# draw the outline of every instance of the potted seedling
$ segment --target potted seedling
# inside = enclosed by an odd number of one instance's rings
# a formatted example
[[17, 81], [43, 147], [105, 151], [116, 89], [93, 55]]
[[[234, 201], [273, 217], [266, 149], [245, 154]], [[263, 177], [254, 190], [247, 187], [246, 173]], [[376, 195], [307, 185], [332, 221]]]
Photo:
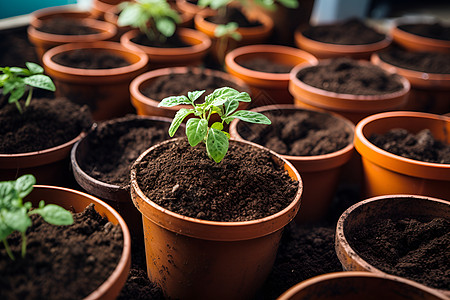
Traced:
[[[298, 210], [302, 187], [299, 175], [292, 165], [270, 150], [252, 143], [229, 140], [229, 135], [222, 127], [236, 118], [253, 123], [271, 124], [265, 115], [254, 112], [238, 110], [239, 102], [251, 102], [249, 94], [223, 86], [206, 96], [204, 103], [195, 103], [205, 91], [189, 92], [187, 96], [174, 96], [163, 99], [160, 106], [190, 105], [194, 108], [183, 108], [178, 111], [169, 129], [169, 135], [173, 135], [187, 115], [194, 115], [186, 124], [186, 138], [169, 140], [154, 146], [144, 152], [134, 163], [131, 173], [131, 193], [133, 201], [143, 217], [148, 277], [161, 286], [167, 297], [180, 298], [213, 299], [219, 296], [228, 299], [250, 299], [261, 286], [271, 270], [283, 228], [294, 217]], [[209, 124], [212, 116], [218, 114], [222, 120]]]
[[181, 21], [179, 14], [170, 5], [166, 0], [140, 0], [133, 2], [124, 2], [119, 5], [121, 12], [118, 19], [118, 26], [130, 26], [137, 29], [125, 33], [121, 38], [121, 42], [125, 47], [133, 49], [137, 47], [146, 52], [149, 57], [149, 66], [153, 69], [160, 68], [166, 66], [197, 65], [201, 63], [203, 57], [211, 45], [210, 39], [203, 34], [191, 29], [183, 28], [177, 28], [177, 23]]

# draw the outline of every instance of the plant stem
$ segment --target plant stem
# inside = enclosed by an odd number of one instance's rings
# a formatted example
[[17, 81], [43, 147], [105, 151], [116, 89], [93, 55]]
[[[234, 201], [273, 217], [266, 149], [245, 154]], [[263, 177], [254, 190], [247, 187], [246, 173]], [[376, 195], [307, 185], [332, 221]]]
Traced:
[[15, 258], [12, 252], [6, 239], [6, 238], [2, 240], [5, 247], [7, 253], [10, 258], [11, 258], [14, 262]]
[[31, 86], [29, 90], [28, 96], [25, 103], [25, 107], [28, 107], [30, 103], [32, 98], [33, 89]]
[[22, 248], [21, 250], [22, 258], [24, 258], [26, 254], [27, 238], [25, 233], [23, 232], [21, 232], [22, 238]]
[[18, 100], [16, 101], [15, 102], [16, 106], [20, 113], [21, 115], [23, 113], [22, 109]]

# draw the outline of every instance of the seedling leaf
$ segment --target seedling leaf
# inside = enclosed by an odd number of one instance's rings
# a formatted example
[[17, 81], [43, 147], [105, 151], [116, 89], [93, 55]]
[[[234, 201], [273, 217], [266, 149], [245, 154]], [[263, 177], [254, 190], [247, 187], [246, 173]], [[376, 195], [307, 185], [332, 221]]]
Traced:
[[169, 136], [172, 137], [173, 137], [175, 133], [178, 129], [185, 117], [194, 112], [194, 110], [192, 109], [186, 109], [182, 108], [184, 109], [180, 109], [176, 114], [174, 119], [173, 120], [169, 129]]
[[225, 133], [216, 129], [212, 128], [209, 131], [208, 136], [206, 142], [206, 147], [209, 158], [210, 157], [217, 163], [221, 162], [227, 152], [229, 147], [229, 143], [228, 138]]
[[192, 104], [193, 101], [189, 100], [189, 98], [185, 96], [169, 96], [171, 97], [167, 97], [160, 101], [160, 102], [158, 105], [158, 107], [172, 107], [177, 105], [188, 104]]
[[208, 130], [208, 122], [204, 119], [203, 119], [192, 118], [187, 121], [186, 126], [186, 134], [188, 138], [189, 144], [193, 147], [194, 147], [198, 144], [203, 141], [207, 134]]
[[38, 75], [33, 75], [29, 77], [24, 78], [24, 83], [33, 87], [41, 88], [46, 90], [55, 91], [55, 86], [51, 79], [48, 76], [40, 74], [36, 74]]

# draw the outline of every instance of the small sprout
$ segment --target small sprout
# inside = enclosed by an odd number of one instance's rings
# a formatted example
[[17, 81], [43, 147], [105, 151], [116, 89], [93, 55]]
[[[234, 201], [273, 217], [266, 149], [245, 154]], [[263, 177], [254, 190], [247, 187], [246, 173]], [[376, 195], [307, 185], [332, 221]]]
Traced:
[[226, 51], [229, 39], [231, 38], [239, 42], [242, 38], [241, 34], [237, 31], [239, 25], [235, 22], [230, 22], [227, 24], [221, 24], [216, 27], [214, 34], [218, 39], [218, 50], [217, 52], [220, 57], [218, 57], [219, 61], [222, 62], [224, 61], [224, 56], [226, 53]]
[[46, 222], [55, 225], [69, 225], [73, 224], [73, 216], [70, 212], [59, 206], [52, 204], [45, 205], [43, 200], [40, 201], [38, 209], [31, 210], [31, 202], [23, 203], [23, 198], [27, 196], [32, 190], [36, 180], [33, 175], [23, 175], [15, 181], [10, 181], [0, 182], [0, 239], [3, 243], [9, 257], [13, 260], [15, 259], [7, 241], [8, 236], [15, 231], [20, 231], [22, 238], [22, 248], [21, 253], [24, 258], [26, 254], [26, 246], [27, 240], [25, 232], [32, 224], [30, 215], [35, 214], [41, 215]]
[[26, 91], [26, 86], [29, 86], [28, 96], [25, 103], [25, 107], [28, 107], [32, 98], [33, 87], [39, 88], [52, 91], [55, 91], [55, 86], [51, 78], [43, 74], [44, 70], [40, 65], [30, 62], [26, 62], [27, 68], [13, 67], [0, 67], [0, 72], [3, 72], [0, 76], [0, 85], [3, 89], [2, 94], [6, 96], [10, 92], [8, 103], [14, 103], [21, 114], [23, 111], [19, 101]]
[[[178, 105], [193, 105], [192, 109], [181, 108], [176, 114], [169, 129], [169, 134], [172, 138], [182, 122], [188, 115], [193, 114], [199, 118], [190, 118], [186, 124], [186, 134], [190, 145], [194, 147], [201, 142], [205, 143], [208, 156], [216, 162], [220, 163], [228, 151], [230, 134], [223, 130], [224, 121], [227, 125], [234, 119], [239, 119], [246, 122], [262, 124], [271, 124], [270, 120], [262, 114], [255, 112], [243, 110], [237, 110], [240, 102], [252, 102], [248, 93], [238, 91], [229, 87], [222, 87], [207, 95], [204, 103], [198, 104], [194, 102], [202, 96], [206, 90], [189, 92], [187, 96], [173, 96], [165, 98], [160, 102], [158, 106], [163, 107], [170, 107]], [[216, 122], [209, 126], [209, 121], [212, 114], [217, 114], [221, 117], [221, 122]]]

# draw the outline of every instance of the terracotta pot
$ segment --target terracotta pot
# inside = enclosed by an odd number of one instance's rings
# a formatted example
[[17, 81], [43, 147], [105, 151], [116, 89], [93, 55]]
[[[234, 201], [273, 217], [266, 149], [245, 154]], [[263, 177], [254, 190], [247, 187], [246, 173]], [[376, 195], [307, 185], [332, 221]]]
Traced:
[[207, 7], [206, 8], [202, 8], [197, 5], [186, 0], [176, 0], [176, 4], [179, 10], [184, 13], [188, 14], [192, 16], [193, 19], [195, 15], [197, 15], [208, 16], [214, 14], [214, 10], [211, 9]]
[[[349, 141], [349, 145], [342, 149], [335, 152], [323, 155], [307, 156], [280, 155], [293, 165], [301, 175], [304, 188], [302, 196], [301, 210], [295, 218], [297, 223], [315, 222], [320, 220], [324, 217], [328, 210], [336, 191], [339, 179], [340, 172], [342, 168], [350, 159], [354, 151], [353, 136]], [[305, 111], [329, 116], [329, 113], [313, 110], [299, 108], [293, 105], [272, 105], [255, 108], [251, 110], [262, 113], [273, 111], [284, 111], [286, 115], [288, 112]], [[240, 131], [245, 124], [236, 118], [230, 125], [230, 133], [232, 137], [238, 140], [246, 140], [241, 136]], [[353, 133], [355, 127], [353, 123], [346, 119], [338, 115], [331, 114], [337, 121], [345, 123], [349, 130]]]
[[[94, 43], [81, 43], [61, 45], [47, 51], [43, 57], [44, 68], [47, 74], [52, 77], [55, 83], [57, 96], [63, 96], [76, 103], [88, 105], [92, 112], [94, 120], [103, 120], [125, 115], [128, 112], [132, 111], [129, 99], [128, 87], [132, 79], [145, 71], [148, 60], [147, 56], [142, 52], [135, 49], [135, 51], [130, 51], [118, 43], [110, 42], [96, 42]], [[122, 57], [130, 63], [130, 65], [118, 68], [108, 69], [83, 69], [63, 66], [53, 61], [53, 57], [62, 53], [78, 50], [76, 49], [89, 49], [95, 51], [106, 51]]]
[[450, 101], [448, 101], [448, 95], [450, 91], [450, 74], [437, 74], [422, 72], [395, 66], [381, 59], [378, 54], [374, 53], [371, 58], [372, 63], [379, 66], [389, 72], [398, 74], [406, 78], [411, 83], [411, 90], [408, 97], [408, 101], [404, 108], [405, 110], [409, 110], [443, 114], [450, 112]]
[[139, 34], [139, 30], [132, 30], [122, 35], [121, 40], [121, 44], [125, 47], [131, 50], [138, 48], [145, 52], [148, 56], [149, 60], [149, 69], [156, 69], [177, 66], [198, 66], [202, 64], [203, 57], [206, 55], [211, 45], [211, 40], [204, 34], [195, 30], [186, 28], [180, 28], [176, 30], [180, 36], [181, 40], [193, 46], [178, 48], [163, 48], [143, 46], [132, 42], [132, 39]]
[[[161, 286], [166, 297], [172, 298], [195, 299], [251, 299], [264, 282], [271, 270], [276, 254], [283, 228], [294, 218], [299, 208], [302, 189], [301, 179], [298, 173], [291, 164], [272, 151], [274, 162], [282, 163], [293, 179], [300, 181], [298, 192], [290, 205], [281, 211], [271, 216], [256, 220], [239, 222], [227, 222], [207, 221], [180, 215], [167, 210], [152, 202], [144, 194], [136, 182], [136, 167], [149, 152], [154, 151], [160, 146], [175, 141], [170, 140], [152, 147], [143, 153], [136, 161], [132, 168], [131, 175], [131, 193], [133, 201], [143, 215], [144, 231], [148, 274], [152, 281]], [[261, 146], [247, 142], [239, 141], [239, 143], [247, 143], [260, 148]]]
[[63, 208], [77, 212], [83, 211], [89, 204], [94, 203], [96, 211], [101, 215], [108, 218], [108, 221], [116, 225], [119, 224], [123, 233], [124, 242], [123, 245], [123, 251], [119, 261], [113, 272], [104, 283], [85, 298], [85, 300], [98, 299], [115, 299], [119, 294], [127, 279], [129, 273], [131, 262], [131, 240], [127, 225], [120, 215], [108, 205], [93, 196], [78, 191], [65, 188], [51, 186], [35, 185], [33, 191], [24, 200], [32, 202], [33, 207], [38, 207], [39, 201], [44, 199], [46, 204], [56, 204], [62, 206]]
[[339, 272], [320, 275], [304, 281], [294, 286], [280, 296], [277, 300], [297, 300], [304, 299], [327, 300], [366, 299], [374, 299], [421, 300], [426, 299], [432, 300], [447, 299], [445, 295], [416, 282], [395, 276], [376, 274], [365, 272], [350, 271], [352, 272]]
[[259, 58], [267, 59], [267, 60], [293, 67], [304, 62], [317, 63], [317, 59], [313, 55], [298, 49], [283, 46], [273, 45], [252, 45], [238, 48], [233, 50], [226, 55], [225, 60], [225, 65], [227, 72], [241, 79], [249, 85], [254, 96], [254, 101], [251, 106], [258, 106], [274, 104], [289, 104], [293, 103], [293, 99], [288, 89], [289, 81], [289, 73], [271, 73], [252, 70], [240, 65], [246, 61]]
[[[397, 92], [381, 95], [360, 95], [342, 94], [328, 91], [311, 86], [299, 80], [296, 75], [301, 70], [317, 65], [318, 64], [304, 63], [293, 68], [290, 74], [289, 91], [293, 95], [295, 104], [301, 107], [320, 109], [337, 113], [352, 121], [356, 124], [362, 119], [375, 113], [392, 110], [399, 109], [405, 105], [410, 87], [408, 80], [403, 77], [399, 78], [403, 84], [403, 89]], [[369, 64], [371, 63], [361, 61], [360, 64]], [[319, 63], [326, 63], [324, 60]]]
[[417, 112], [398, 111], [382, 113], [367, 117], [356, 125], [354, 145], [362, 158], [364, 177], [364, 190], [367, 197], [391, 194], [413, 194], [430, 196], [450, 200], [448, 187], [450, 183], [450, 164], [429, 163], [402, 157], [388, 152], [372, 144], [368, 139], [373, 133], [382, 134], [394, 128], [403, 128], [412, 133], [416, 133], [424, 129], [429, 129], [435, 138], [449, 144], [450, 140], [450, 117]]
[[91, 7], [91, 13], [93, 17], [98, 19], [103, 20], [107, 11], [116, 6], [122, 2], [124, 2], [124, 0], [92, 0]]
[[346, 56], [356, 59], [362, 59], [369, 60], [372, 53], [379, 51], [388, 47], [391, 43], [391, 38], [386, 35], [386, 38], [378, 42], [368, 44], [358, 45], [343, 45], [327, 43], [314, 40], [304, 36], [300, 30], [296, 30], [294, 35], [296, 44], [299, 48], [304, 50], [312, 54], [319, 59], [323, 59], [339, 57]]
[[[335, 245], [337, 255], [345, 271], [362, 271], [371, 272], [377, 274], [385, 275], [386, 273], [378, 269], [366, 261], [351, 247], [352, 239], [352, 234], [364, 227], [370, 226], [382, 218], [411, 218], [426, 218], [430, 220], [434, 218], [439, 217], [448, 219], [450, 212], [450, 204], [448, 201], [421, 196], [411, 195], [385, 195], [364, 200], [355, 204], [346, 210], [341, 216], [337, 224]], [[450, 297], [450, 291], [437, 290], [444, 293]], [[386, 179], [387, 184], [390, 179]]]
[[[138, 115], [159, 116], [173, 118], [178, 110], [183, 107], [190, 107], [188, 106], [158, 107], [158, 105], [162, 99], [153, 99], [149, 98], [142, 93], [142, 90], [149, 86], [159, 77], [171, 74], [184, 74], [191, 71], [197, 74], [205, 73], [210, 76], [220, 77], [225, 80], [232, 82], [239, 87], [238, 90], [242, 92], [250, 92], [248, 86], [241, 80], [221, 71], [207, 69], [180, 67], [175, 68], [167, 68], [150, 71], [139, 76], [132, 81], [130, 85], [131, 102], [136, 109]], [[239, 109], [244, 109], [248, 103], [240, 102]]]
[[[31, 16], [30, 26], [28, 28], [28, 37], [30, 41], [35, 47], [36, 53], [41, 60], [46, 51], [56, 46], [69, 43], [90, 42], [109, 40], [115, 36], [117, 30], [115, 26], [106, 22], [99, 21], [89, 18], [90, 14], [89, 12], [57, 7], [52, 7], [34, 11]], [[81, 19], [82, 24], [100, 31], [100, 33], [84, 35], [64, 35], [47, 33], [37, 30], [43, 21], [56, 17], [64, 17], [76, 19]]]
[[425, 37], [410, 33], [399, 28], [398, 26], [405, 24], [400, 23], [392, 27], [390, 33], [392, 35], [394, 42], [411, 51], [416, 51], [427, 52], [425, 51], [433, 52], [437, 52], [450, 53], [450, 41], [436, 39]]

